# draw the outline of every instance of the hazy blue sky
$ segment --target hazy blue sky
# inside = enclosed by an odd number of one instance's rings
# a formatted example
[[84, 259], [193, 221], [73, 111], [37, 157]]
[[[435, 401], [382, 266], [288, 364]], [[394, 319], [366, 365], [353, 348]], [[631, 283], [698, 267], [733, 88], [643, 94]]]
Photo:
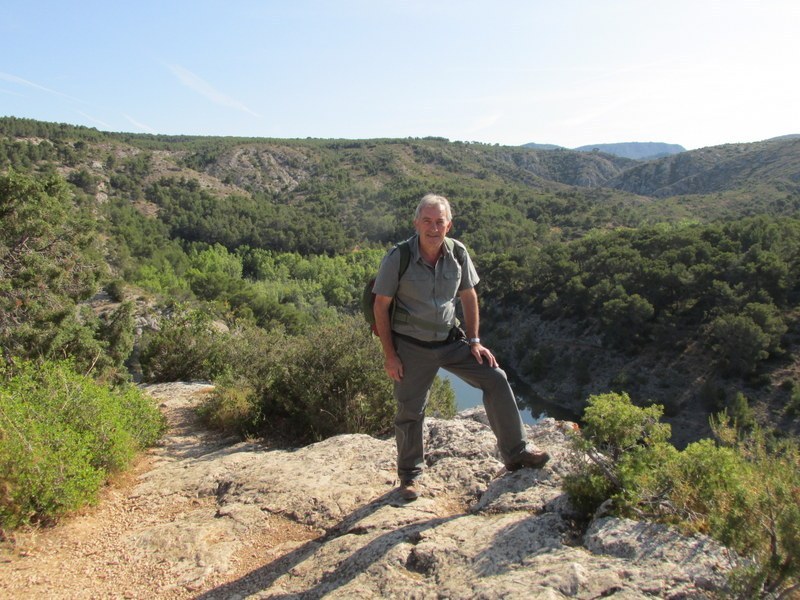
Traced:
[[629, 141], [661, 141], [693, 148], [731, 142], [749, 142], [800, 131], [800, 1], [612, 0], [438, 0], [134, 1], [4, 0], [0, 9], [0, 115], [79, 124], [110, 131], [273, 137], [359, 138], [440, 136], [456, 140], [518, 145], [532, 141], [566, 146]]

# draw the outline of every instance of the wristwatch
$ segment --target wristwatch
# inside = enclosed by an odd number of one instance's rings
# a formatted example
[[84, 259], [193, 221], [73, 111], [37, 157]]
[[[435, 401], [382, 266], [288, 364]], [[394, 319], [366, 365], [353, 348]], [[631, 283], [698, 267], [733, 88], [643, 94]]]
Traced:
[[469, 338], [468, 343], [471, 345], [478, 344], [482, 343], [481, 342], [480, 338], [476, 337], [474, 338]]

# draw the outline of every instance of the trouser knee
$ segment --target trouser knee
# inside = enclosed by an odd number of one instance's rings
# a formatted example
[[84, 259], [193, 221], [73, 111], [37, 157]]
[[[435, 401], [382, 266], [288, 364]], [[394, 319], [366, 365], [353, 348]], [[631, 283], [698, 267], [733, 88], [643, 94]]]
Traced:
[[502, 394], [507, 393], [510, 387], [506, 374], [502, 369], [494, 368], [487, 371], [480, 386], [483, 391], [492, 395]]

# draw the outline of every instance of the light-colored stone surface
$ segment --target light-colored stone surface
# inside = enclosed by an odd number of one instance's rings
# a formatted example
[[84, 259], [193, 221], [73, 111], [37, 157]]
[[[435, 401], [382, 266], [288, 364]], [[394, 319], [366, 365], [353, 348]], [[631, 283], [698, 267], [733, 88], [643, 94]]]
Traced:
[[551, 451], [552, 459], [544, 469], [506, 473], [499, 459], [482, 409], [467, 411], [454, 420], [428, 420], [426, 468], [420, 500], [403, 503], [396, 489], [394, 440], [347, 434], [298, 449], [272, 449], [253, 443], [232, 443], [202, 430], [194, 419], [193, 408], [210, 388], [201, 384], [167, 384], [150, 387], [173, 426], [128, 483], [93, 510], [34, 538], [18, 540], [16, 555], [6, 553], [0, 581], [0, 597], [297, 598], [706, 598], [709, 591], [724, 584], [724, 573], [731, 565], [727, 551], [706, 538], [687, 538], [665, 527], [611, 518], [597, 519], [585, 533], [579, 530], [561, 483], [568, 464], [568, 428], [550, 418], [528, 429], [532, 442]]

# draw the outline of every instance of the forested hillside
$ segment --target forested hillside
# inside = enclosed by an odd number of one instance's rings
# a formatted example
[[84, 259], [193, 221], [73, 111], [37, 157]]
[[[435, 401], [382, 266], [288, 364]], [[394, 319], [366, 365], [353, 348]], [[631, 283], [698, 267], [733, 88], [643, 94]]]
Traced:
[[606, 182], [609, 187], [660, 198], [719, 193], [734, 193], [740, 199], [747, 197], [757, 199], [769, 196], [776, 200], [791, 198], [792, 193], [800, 182], [800, 138], [789, 137], [748, 144], [731, 144], [706, 148], [673, 156], [641, 165], [623, 172]]
[[[455, 209], [454, 236], [466, 242], [480, 270], [485, 337], [495, 345], [526, 399], [542, 407], [580, 414], [587, 395], [612, 389], [629, 391], [636, 402], [665, 404], [678, 444], [705, 435], [708, 415], [723, 408], [785, 432], [797, 432], [800, 407], [796, 311], [800, 282], [800, 141], [793, 139], [711, 147], [644, 163], [603, 154], [454, 142], [438, 138], [367, 140], [284, 140], [119, 134], [13, 118], [0, 118], [0, 172], [4, 173], [2, 343], [5, 355], [76, 357], [80, 364], [121, 376], [134, 367], [151, 379], [187, 376], [245, 378], [258, 394], [272, 394], [258, 373], [234, 373], [231, 365], [270, 369], [235, 355], [251, 347], [209, 333], [208, 321], [249, 339], [254, 349], [277, 335], [296, 354], [325, 327], [357, 313], [360, 287], [389, 244], [410, 235], [412, 209], [423, 194], [432, 191], [449, 196]], [[15, 273], [16, 256], [32, 249], [9, 224], [8, 199], [16, 194], [28, 226], [45, 228], [38, 260], [50, 255], [46, 271]], [[88, 301], [103, 288], [115, 303], [91, 312]]]
[[[161, 435], [163, 421], [156, 405], [129, 381], [214, 381], [200, 416], [211, 427], [293, 446], [347, 432], [386, 436], [391, 430], [395, 408], [379, 345], [359, 313], [361, 289], [391, 243], [409, 236], [413, 209], [425, 192], [445, 194], [454, 204], [454, 236], [466, 242], [481, 275], [482, 336], [496, 353], [531, 412], [582, 420], [583, 435], [573, 438], [578, 459], [564, 485], [574, 507], [590, 520], [600, 506], [622, 516], [654, 519], [711, 535], [756, 562], [731, 580], [741, 598], [799, 589], [798, 493], [800, 413], [800, 145], [794, 138], [708, 148], [643, 163], [599, 153], [455, 143], [443, 139], [293, 140], [181, 137], [103, 133], [92, 129], [2, 117], [0, 131], [0, 540], [8, 530], [33, 522], [50, 522], [92, 501], [105, 481]], [[450, 384], [437, 379], [429, 399], [428, 414], [449, 417], [456, 409]]]

